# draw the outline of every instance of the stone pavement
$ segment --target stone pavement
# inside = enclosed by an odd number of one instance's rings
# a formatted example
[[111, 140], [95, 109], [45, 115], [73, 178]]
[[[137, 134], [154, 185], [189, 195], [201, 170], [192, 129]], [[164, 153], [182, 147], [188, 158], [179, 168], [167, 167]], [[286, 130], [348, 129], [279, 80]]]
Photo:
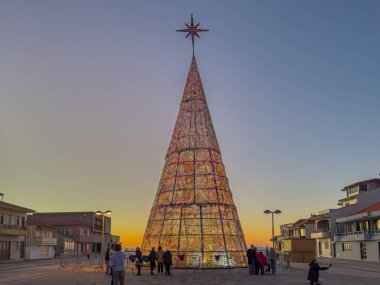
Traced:
[[[173, 276], [157, 275], [151, 276], [147, 270], [144, 270], [142, 276], [137, 276], [130, 271], [127, 272], [125, 284], [146, 285], [169, 285], [173, 284], [193, 285], [197, 284], [202, 285], [218, 285], [229, 284], [233, 285], [254, 284], [270, 285], [281, 284], [309, 284], [306, 280], [308, 264], [293, 264], [291, 269], [287, 271], [280, 270], [276, 275], [252, 276], [248, 275], [246, 269], [220, 270], [177, 270], [173, 269]], [[0, 265], [0, 285], [16, 285], [77, 285], [109, 285], [111, 281], [110, 276], [100, 272], [95, 272], [87, 270], [82, 272], [67, 270], [58, 270], [57, 264], [43, 264], [33, 263], [28, 267], [24, 264], [20, 263], [18, 269], [16, 265], [8, 266]], [[337, 261], [333, 260], [333, 266], [330, 270], [321, 272], [322, 284], [345, 285], [357, 285], [361, 284], [376, 285], [380, 284], [380, 263], [368, 263], [345, 261]], [[321, 260], [320, 264], [329, 264], [330, 260]]]

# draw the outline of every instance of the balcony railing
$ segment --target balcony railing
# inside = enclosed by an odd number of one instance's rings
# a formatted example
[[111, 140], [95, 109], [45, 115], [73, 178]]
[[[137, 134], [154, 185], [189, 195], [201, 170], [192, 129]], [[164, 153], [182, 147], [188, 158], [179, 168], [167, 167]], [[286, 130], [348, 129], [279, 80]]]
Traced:
[[22, 230], [26, 230], [26, 226], [22, 227], [24, 226], [18, 225], [12, 225], [4, 224], [0, 224], [0, 230], [1, 228], [8, 229], [15, 229]]
[[27, 234], [27, 232], [26, 227], [24, 227], [17, 225], [9, 225], [1, 224], [0, 227], [0, 235], [4, 235], [19, 236], [23, 236]]
[[336, 242], [337, 241], [341, 241], [360, 240], [378, 240], [380, 237], [380, 229], [378, 229], [374, 230], [356, 231], [351, 232], [337, 233], [334, 238]]
[[320, 229], [316, 229], [311, 232], [313, 233], [323, 233], [331, 231], [328, 229], [330, 228], [318, 228]]
[[57, 245], [57, 238], [51, 237], [35, 237], [35, 243], [38, 245]]
[[327, 228], [322, 228], [314, 230], [311, 233], [311, 238], [325, 238], [330, 237], [330, 230]]

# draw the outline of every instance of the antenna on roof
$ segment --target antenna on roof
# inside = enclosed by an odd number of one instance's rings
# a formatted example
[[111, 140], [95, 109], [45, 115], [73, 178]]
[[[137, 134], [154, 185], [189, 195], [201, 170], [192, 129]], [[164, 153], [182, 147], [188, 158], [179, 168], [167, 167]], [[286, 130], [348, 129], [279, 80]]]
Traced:
[[1, 199], [1, 201], [3, 201], [3, 197], [6, 195], [2, 193], [0, 193]]

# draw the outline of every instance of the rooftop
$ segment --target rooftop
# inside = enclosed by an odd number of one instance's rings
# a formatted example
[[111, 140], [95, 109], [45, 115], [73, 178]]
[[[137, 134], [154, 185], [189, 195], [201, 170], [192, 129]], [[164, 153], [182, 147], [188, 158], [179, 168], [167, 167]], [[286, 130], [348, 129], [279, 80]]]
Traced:
[[2, 201], [0, 201], [0, 208], [6, 209], [8, 210], [20, 212], [25, 213], [34, 213], [35, 211], [31, 209], [23, 207], [13, 204]]
[[357, 182], [346, 186], [340, 191], [345, 191], [349, 188], [355, 187], [356, 186], [365, 185], [369, 183], [376, 182], [380, 183], [380, 179], [378, 178], [375, 178], [367, 180]]
[[371, 212], [380, 211], [380, 201], [379, 201], [375, 203], [366, 208], [363, 209], [356, 214], [358, 214]]

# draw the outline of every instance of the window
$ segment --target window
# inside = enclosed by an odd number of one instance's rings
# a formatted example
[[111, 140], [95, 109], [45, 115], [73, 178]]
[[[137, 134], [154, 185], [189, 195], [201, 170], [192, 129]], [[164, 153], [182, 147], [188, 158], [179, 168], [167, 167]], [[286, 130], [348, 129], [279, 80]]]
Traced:
[[351, 243], [342, 243], [342, 250], [343, 252], [350, 251], [351, 251], [352, 245]]
[[327, 241], [325, 241], [325, 249], [329, 249], [329, 242]]

